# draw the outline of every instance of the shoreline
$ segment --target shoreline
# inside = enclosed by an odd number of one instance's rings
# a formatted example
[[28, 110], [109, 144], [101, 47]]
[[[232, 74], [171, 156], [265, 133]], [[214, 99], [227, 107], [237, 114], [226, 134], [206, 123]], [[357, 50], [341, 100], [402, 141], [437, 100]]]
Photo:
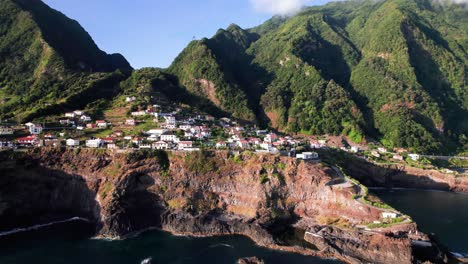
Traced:
[[447, 190], [432, 189], [414, 188], [396, 187], [392, 188], [382, 187], [368, 187], [369, 190], [386, 190], [390, 191], [394, 190], [399, 191], [414, 191], [433, 192], [448, 193], [457, 194], [468, 195], [468, 192], [462, 192]]

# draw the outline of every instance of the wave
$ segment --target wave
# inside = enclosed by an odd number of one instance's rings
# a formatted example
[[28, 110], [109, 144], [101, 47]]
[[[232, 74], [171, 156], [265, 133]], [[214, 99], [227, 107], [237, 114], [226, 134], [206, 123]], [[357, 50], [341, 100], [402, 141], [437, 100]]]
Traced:
[[234, 248], [234, 246], [228, 244], [218, 243], [220, 244], [215, 244], [208, 247], [212, 248], [221, 247], [225, 247]]
[[142, 261], [141, 260], [141, 264], [151, 264], [152, 262], [152, 258], [150, 257], [151, 258], [147, 258]]
[[458, 258], [468, 258], [468, 253], [462, 253], [454, 252], [450, 252], [452, 255]]
[[36, 225], [29, 227], [21, 228], [17, 228], [12, 230], [1, 232], [0, 233], [0, 237], [8, 236], [11, 235], [24, 232], [33, 231], [43, 228], [48, 227], [59, 224], [78, 221], [90, 222], [88, 219], [79, 217], [74, 217], [69, 219], [58, 221], [56, 221], [44, 224]]

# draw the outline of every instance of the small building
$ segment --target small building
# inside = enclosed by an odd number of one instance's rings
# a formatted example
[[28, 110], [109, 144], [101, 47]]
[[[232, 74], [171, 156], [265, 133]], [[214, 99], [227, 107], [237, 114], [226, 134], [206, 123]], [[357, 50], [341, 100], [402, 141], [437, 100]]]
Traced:
[[225, 141], [221, 141], [216, 143], [216, 148], [219, 148], [217, 149], [222, 148], [226, 148], [227, 146], [226, 142]]
[[179, 128], [180, 129], [184, 131], [187, 131], [191, 129], [192, 127], [192, 125], [186, 124], [182, 125], [180, 125]]
[[45, 134], [44, 137], [46, 139], [50, 139], [48, 140], [52, 139], [56, 139], [57, 138], [56, 135], [48, 133], [49, 134]]
[[147, 136], [146, 140], [153, 142], [159, 141], [159, 137], [155, 135], [152, 135], [148, 137]]
[[181, 150], [188, 148], [192, 148], [193, 146], [193, 142], [191, 141], [180, 141], [178, 144], [178, 149]]
[[301, 154], [297, 154], [296, 157], [298, 159], [309, 160], [314, 159], [318, 159], [319, 157], [318, 153], [314, 152], [304, 152]]
[[23, 137], [16, 139], [17, 143], [22, 146], [30, 146], [37, 145], [41, 142], [40, 141], [37, 135], [30, 135], [32, 136]]
[[398, 217], [398, 214], [394, 212], [382, 212], [382, 218], [385, 219], [394, 219]]
[[136, 112], [132, 112], [131, 115], [135, 117], [140, 116], [145, 116], [147, 115], [146, 111], [134, 111]]
[[152, 144], [152, 148], [154, 149], [163, 150], [169, 149], [169, 145], [168, 143], [163, 141], [158, 141], [160, 142], [155, 142]]
[[77, 116], [82, 116], [86, 113], [84, 111], [80, 110], [75, 110], [73, 113]]
[[0, 135], [12, 135], [14, 134], [14, 130], [12, 128], [6, 127], [0, 127]]
[[71, 147], [76, 147], [80, 145], [80, 141], [75, 139], [67, 139], [66, 142], [66, 146]]
[[69, 113], [65, 113], [65, 117], [74, 118], [76, 117], [76, 114], [73, 112], [67, 112]]
[[81, 121], [84, 122], [91, 122], [92, 120], [92, 118], [91, 117], [86, 115], [82, 115], [80, 118]]
[[108, 123], [104, 120], [97, 120], [96, 122], [97, 128], [99, 128], [104, 129], [108, 127]]
[[11, 149], [15, 148], [15, 146], [13, 142], [5, 140], [0, 139], [0, 149]]
[[44, 128], [40, 125], [31, 125], [33, 126], [29, 126], [29, 130], [30, 134], [34, 135], [38, 135], [42, 133], [43, 129]]
[[387, 149], [382, 147], [379, 147], [378, 150], [378, 152], [383, 154], [387, 153]]
[[148, 131], [145, 133], [148, 135], [154, 135], [159, 136], [167, 132], [167, 129], [152, 129]]
[[168, 142], [172, 142], [176, 141], [177, 138], [176, 135], [170, 132], [166, 132], [162, 134], [161, 135], [161, 140], [164, 141]]
[[355, 146], [352, 146], [350, 150], [352, 153], [359, 153], [360, 151], [359, 147]]
[[403, 161], [404, 161], [404, 157], [400, 155], [397, 154], [392, 157], [394, 160]]
[[135, 96], [128, 96], [130, 97], [126, 97], [126, 102], [128, 103], [133, 102], [137, 99], [136, 98]]
[[408, 156], [411, 160], [416, 161], [417, 161], [422, 157], [418, 154], [408, 154]]
[[377, 158], [380, 158], [381, 156], [379, 152], [374, 150], [371, 152], [371, 155]]
[[112, 144], [107, 144], [107, 149], [118, 149], [118, 146], [114, 143]]
[[97, 127], [98, 126], [94, 123], [88, 123], [90, 124], [86, 124], [86, 128], [91, 129], [93, 129]]
[[151, 149], [152, 147], [152, 145], [150, 144], [141, 144], [137, 147], [139, 147], [139, 149]]
[[135, 126], [136, 124], [136, 123], [135, 119], [126, 119], [125, 124], [125, 125], [130, 126]]
[[104, 142], [100, 139], [94, 139], [90, 140], [86, 140], [86, 147], [91, 148], [98, 148], [102, 147]]
[[264, 139], [265, 142], [272, 143], [276, 141], [277, 139], [278, 141], [278, 136], [274, 133], [270, 133], [269, 135], [268, 133]]
[[106, 137], [108, 138], [104, 138], [102, 139], [103, 143], [108, 144], [114, 144], [115, 142], [114, 138], [110, 137]]
[[59, 120], [60, 125], [67, 125], [74, 124], [75, 122], [68, 119], [61, 119], [63, 120]]

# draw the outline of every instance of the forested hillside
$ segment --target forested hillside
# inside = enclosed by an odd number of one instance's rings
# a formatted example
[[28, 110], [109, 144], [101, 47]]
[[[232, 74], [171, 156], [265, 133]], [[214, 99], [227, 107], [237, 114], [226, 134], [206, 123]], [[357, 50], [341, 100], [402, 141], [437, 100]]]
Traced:
[[20, 121], [53, 113], [68, 107], [82, 107], [88, 103], [100, 98], [110, 98], [115, 95], [118, 84], [132, 69], [126, 60], [119, 54], [108, 55], [99, 49], [89, 35], [77, 22], [50, 8], [40, 1], [30, 0], [0, 0], [0, 91], [1, 111], [7, 117], [13, 117]]
[[220, 30], [213, 38], [193, 42], [174, 62], [169, 71], [177, 76], [186, 88], [206, 97], [223, 109], [240, 118], [251, 120], [253, 113], [257, 121], [288, 132], [308, 134], [324, 134], [347, 135], [357, 142], [368, 136], [379, 139], [388, 147], [405, 147], [419, 151], [452, 150], [457, 147], [466, 148], [468, 141], [468, 101], [466, 85], [468, 38], [468, 10], [465, 5], [435, 2], [428, 0], [388, 0], [384, 1], [352, 1], [332, 3], [322, 6], [308, 8], [294, 17], [286, 18], [275, 17], [256, 28], [245, 30], [233, 25], [226, 30]]
[[256, 122], [263, 127], [271, 127], [288, 133], [346, 135], [356, 142], [362, 142], [369, 138], [377, 139], [388, 147], [402, 147], [421, 152], [444, 152], [468, 149], [468, 96], [467, 85], [468, 37], [468, 9], [466, 5], [427, 0], [348, 1], [307, 8], [295, 16], [287, 17], [276, 16], [255, 28], [243, 29], [234, 24], [225, 29], [220, 29], [213, 37], [191, 42], [168, 69], [148, 68], [134, 71], [120, 54], [108, 55], [99, 49], [89, 35], [77, 22], [50, 8], [40, 1], [28, 0], [0, 0], [0, 110], [3, 117], [23, 121], [84, 107], [96, 101], [110, 101], [119, 96], [137, 94], [142, 102], [154, 92], [162, 93], [171, 100], [184, 103], [215, 115], [231, 115], [240, 120]]

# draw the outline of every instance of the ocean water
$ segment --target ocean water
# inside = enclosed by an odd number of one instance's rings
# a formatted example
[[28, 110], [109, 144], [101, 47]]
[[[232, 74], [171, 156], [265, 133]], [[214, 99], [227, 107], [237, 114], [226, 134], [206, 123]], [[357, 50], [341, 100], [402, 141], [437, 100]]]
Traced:
[[393, 207], [410, 216], [417, 222], [420, 229], [426, 233], [434, 233], [441, 242], [449, 248], [452, 252], [468, 253], [468, 194], [455, 193], [436, 191], [408, 190], [370, 190]]
[[138, 264], [147, 258], [152, 258], [152, 263], [176, 264], [189, 263], [218, 263], [223, 264], [236, 263], [238, 258], [255, 256], [261, 258], [267, 263], [286, 263], [291, 264], [298, 263], [340, 263], [339, 261], [323, 259], [267, 249], [256, 246], [251, 239], [240, 236], [228, 236], [205, 238], [196, 238], [176, 236], [160, 231], [149, 231], [130, 239], [119, 241], [110, 241], [93, 239], [89, 238], [92, 233], [92, 226], [82, 222], [72, 222], [59, 224], [34, 231], [23, 232], [0, 238], [0, 264], [33, 264], [37, 263], [52, 264], [83, 264], [87, 263]]

